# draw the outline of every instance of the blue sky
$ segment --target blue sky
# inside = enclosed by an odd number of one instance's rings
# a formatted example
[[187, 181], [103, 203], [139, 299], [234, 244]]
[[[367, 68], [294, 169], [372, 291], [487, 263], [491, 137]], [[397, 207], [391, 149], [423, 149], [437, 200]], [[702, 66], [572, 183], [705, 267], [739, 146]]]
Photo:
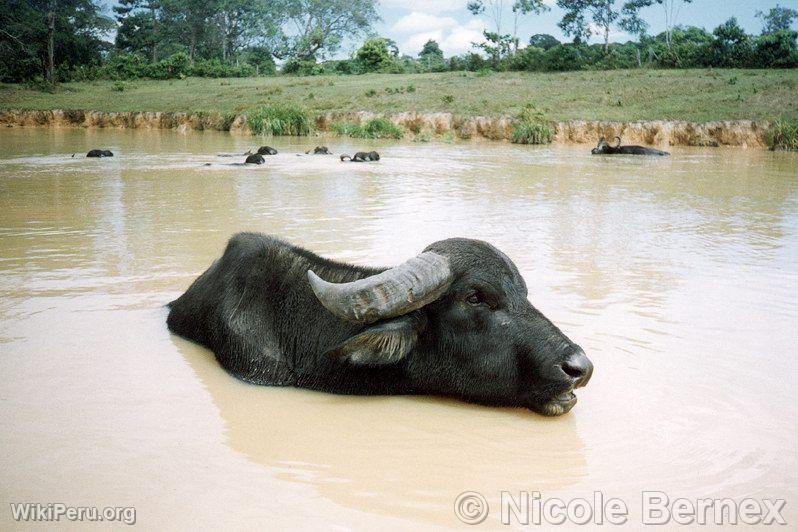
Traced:
[[[471, 49], [470, 42], [480, 39], [482, 29], [491, 23], [486, 15], [474, 16], [466, 9], [467, 0], [380, 0], [380, 11], [383, 21], [375, 26], [376, 33], [393, 39], [397, 42], [402, 53], [416, 55], [427, 38], [432, 38], [439, 42], [446, 56], [463, 53]], [[798, 9], [798, 0], [695, 0], [681, 6], [677, 23], [702, 27], [710, 30], [734, 15], [749, 33], [760, 33], [762, 20], [755, 17], [756, 11], [768, 9], [777, 5]], [[549, 33], [562, 40], [566, 40], [557, 26], [563, 12], [555, 6], [555, 0], [545, 0], [552, 7], [550, 11], [539, 15], [531, 14], [520, 20], [518, 33], [522, 43], [527, 41], [530, 35], [537, 33]], [[650, 25], [649, 33], [658, 33], [664, 29], [664, 12], [662, 7], [654, 6], [642, 12]], [[512, 16], [508, 9], [503, 18], [504, 33], [512, 33]], [[610, 40], [625, 41], [631, 37], [626, 34], [616, 30]], [[513, 0], [506, 0], [506, 4], [511, 4]]]

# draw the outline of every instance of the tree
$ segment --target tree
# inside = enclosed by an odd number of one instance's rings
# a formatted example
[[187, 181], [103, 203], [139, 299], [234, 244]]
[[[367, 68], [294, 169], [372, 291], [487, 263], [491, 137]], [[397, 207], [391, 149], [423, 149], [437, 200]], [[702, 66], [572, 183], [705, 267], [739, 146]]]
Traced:
[[[219, 0], [161, 0], [162, 10], [162, 22], [161, 27], [167, 29], [161, 31], [161, 38], [181, 45], [187, 49], [189, 59], [192, 65], [198, 57], [208, 58], [212, 57], [217, 58], [221, 43], [218, 14], [220, 6]], [[117, 45], [121, 43], [118, 36]]]
[[750, 60], [751, 50], [749, 38], [734, 16], [713, 30], [715, 39], [712, 45], [715, 58], [715, 65], [723, 67], [738, 67], [747, 66]]
[[664, 9], [665, 17], [665, 28], [666, 44], [669, 51], [672, 49], [672, 36], [674, 28], [676, 27], [681, 7], [685, 4], [691, 3], [694, 0], [630, 0], [625, 3], [622, 9], [623, 18], [620, 23], [621, 27], [630, 33], [640, 35], [644, 35], [648, 28], [648, 24], [640, 17], [640, 11], [645, 8], [655, 5], [659, 5]]
[[492, 20], [495, 31], [490, 33], [497, 35], [502, 35], [502, 30], [503, 14], [509, 5], [513, 16], [513, 32], [511, 37], [514, 43], [515, 51], [518, 47], [517, 32], [520, 19], [525, 15], [532, 13], [539, 14], [550, 9], [543, 0], [515, 0], [511, 2], [510, 0], [471, 0], [467, 5], [468, 10], [475, 16], [487, 12]]
[[758, 18], [762, 18], [764, 25], [762, 31], [762, 35], [774, 34], [779, 31], [789, 30], [793, 22], [798, 16], [798, 11], [788, 8], [781, 7], [777, 4], [775, 8], [771, 8], [767, 13], [760, 11], [755, 12]]
[[509, 34], [500, 34], [493, 32], [483, 30], [483, 34], [485, 41], [481, 43], [472, 43], [473, 47], [481, 48], [490, 57], [492, 66], [495, 68], [499, 67], [502, 59], [509, 56], [513, 48], [517, 41]]
[[612, 27], [620, 15], [619, 11], [613, 8], [616, 0], [557, 0], [557, 5], [566, 12], [558, 25], [566, 35], [574, 37], [575, 41], [588, 40], [594, 32], [587, 17], [602, 31], [604, 40], [604, 52], [607, 53], [609, 49], [609, 34]]
[[123, 25], [117, 35], [117, 47], [125, 49], [134, 43], [140, 43], [148, 48], [151, 61], [155, 63], [158, 59], [158, 45], [159, 39], [158, 26], [159, 11], [161, 7], [159, 0], [119, 0], [119, 5], [112, 8], [117, 14], [117, 20]]
[[546, 50], [550, 49], [560, 44], [560, 41], [551, 35], [547, 34], [536, 34], [531, 36], [529, 42], [529, 46], [531, 46]]
[[392, 62], [391, 54], [389, 51], [386, 39], [382, 38], [374, 38], [366, 40], [360, 49], [356, 52], [356, 58], [360, 63], [364, 71], [369, 72], [375, 72], [380, 71], [388, 67]]
[[112, 27], [112, 21], [102, 15], [99, 6], [90, 0], [0, 0], [0, 78], [4, 81], [21, 81], [40, 75], [50, 82], [56, 82], [57, 73], [63, 69], [91, 63], [98, 63], [107, 45], [102, 39], [104, 33]]
[[274, 42], [279, 30], [282, 18], [280, 2], [257, 0], [219, 0], [217, 17], [220, 21], [220, 25], [222, 37], [222, 60], [228, 62], [233, 62], [238, 53], [246, 46], [258, 41], [262, 44]]
[[282, 54], [302, 60], [315, 60], [318, 54], [331, 54], [339, 49], [345, 37], [352, 38], [364, 33], [370, 29], [373, 23], [380, 20], [376, 6], [376, 0], [293, 0], [287, 3], [284, 13], [288, 20], [292, 22], [295, 30], [287, 39]]
[[419, 55], [419, 61], [427, 71], [439, 71], [445, 69], [444, 55], [438, 44], [435, 40], [428, 40], [424, 45]]

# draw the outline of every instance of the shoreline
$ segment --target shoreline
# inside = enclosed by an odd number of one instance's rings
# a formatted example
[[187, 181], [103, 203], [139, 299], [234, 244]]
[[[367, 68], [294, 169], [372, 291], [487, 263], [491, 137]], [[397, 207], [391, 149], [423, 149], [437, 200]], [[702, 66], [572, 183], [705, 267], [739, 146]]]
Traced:
[[[766, 136], [770, 123], [766, 121], [740, 120], [716, 121], [700, 123], [694, 122], [662, 120], [621, 122], [613, 121], [571, 120], [551, 123], [555, 131], [554, 143], [571, 144], [595, 144], [600, 136], [611, 139], [618, 135], [628, 144], [640, 144], [660, 147], [681, 146], [713, 147], [732, 146], [747, 148], [767, 149]], [[243, 113], [234, 115], [215, 112], [111, 112], [64, 109], [38, 110], [16, 109], [1, 109], [0, 114], [0, 127], [13, 127], [171, 129], [180, 131], [199, 130], [228, 131], [232, 133], [252, 135], [247, 123], [247, 115]], [[374, 118], [382, 117], [407, 130], [409, 140], [416, 138], [427, 140], [438, 138], [508, 141], [512, 134], [514, 119], [510, 117], [465, 117], [446, 112], [430, 113], [407, 112], [390, 114], [362, 112], [332, 112], [315, 115], [314, 123], [319, 133], [329, 133], [334, 122], [346, 122], [362, 124]]]

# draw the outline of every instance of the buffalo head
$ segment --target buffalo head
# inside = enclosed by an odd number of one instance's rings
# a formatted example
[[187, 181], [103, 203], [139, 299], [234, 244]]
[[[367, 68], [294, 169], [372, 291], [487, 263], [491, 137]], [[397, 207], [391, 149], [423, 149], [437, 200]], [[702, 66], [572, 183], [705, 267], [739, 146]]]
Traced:
[[615, 136], [616, 144], [614, 147], [607, 143], [606, 139], [602, 136], [599, 140], [597, 146], [591, 150], [592, 154], [602, 154], [615, 153], [620, 147], [621, 143], [621, 139], [619, 136]]
[[454, 396], [482, 404], [526, 407], [546, 415], [559, 415], [569, 411], [576, 403], [574, 389], [586, 385], [594, 368], [580, 348], [527, 301], [527, 286], [513, 262], [502, 252], [485, 242], [458, 238], [439, 241], [429, 246], [419, 255], [394, 268], [353, 282], [329, 283], [308, 270], [311, 288], [322, 305], [335, 316], [358, 325], [353, 335], [329, 351], [328, 355], [339, 359], [341, 363], [363, 366], [403, 365], [414, 391]]

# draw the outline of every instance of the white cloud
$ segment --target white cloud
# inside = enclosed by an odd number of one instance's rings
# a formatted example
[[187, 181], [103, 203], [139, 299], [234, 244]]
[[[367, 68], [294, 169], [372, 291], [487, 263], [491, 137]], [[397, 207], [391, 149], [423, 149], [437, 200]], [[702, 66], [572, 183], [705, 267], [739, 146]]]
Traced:
[[416, 30], [421, 29], [426, 31], [415, 31], [409, 34], [401, 43], [400, 47], [403, 53], [417, 55], [428, 40], [435, 40], [440, 46], [445, 56], [459, 55], [472, 50], [472, 42], [484, 42], [482, 30], [485, 26], [485, 22], [479, 19], [473, 19], [464, 24], [459, 23], [451, 19], [436, 25], [430, 23], [423, 27], [417, 27]]
[[464, 9], [467, 3], [466, 0], [381, 0], [380, 3], [383, 7], [413, 11], [432, 13], [440, 13]]
[[422, 32], [437, 31], [453, 27], [458, 25], [457, 21], [451, 17], [440, 17], [427, 13], [423, 13], [414, 11], [398, 20], [390, 29], [396, 33], [403, 34], [418, 33]]
[[466, 52], [472, 50], [472, 43], [476, 42], [480, 43], [485, 41], [482, 31], [487, 26], [482, 20], [474, 19], [465, 24], [453, 29], [448, 35], [440, 44], [445, 55], [458, 55]]

